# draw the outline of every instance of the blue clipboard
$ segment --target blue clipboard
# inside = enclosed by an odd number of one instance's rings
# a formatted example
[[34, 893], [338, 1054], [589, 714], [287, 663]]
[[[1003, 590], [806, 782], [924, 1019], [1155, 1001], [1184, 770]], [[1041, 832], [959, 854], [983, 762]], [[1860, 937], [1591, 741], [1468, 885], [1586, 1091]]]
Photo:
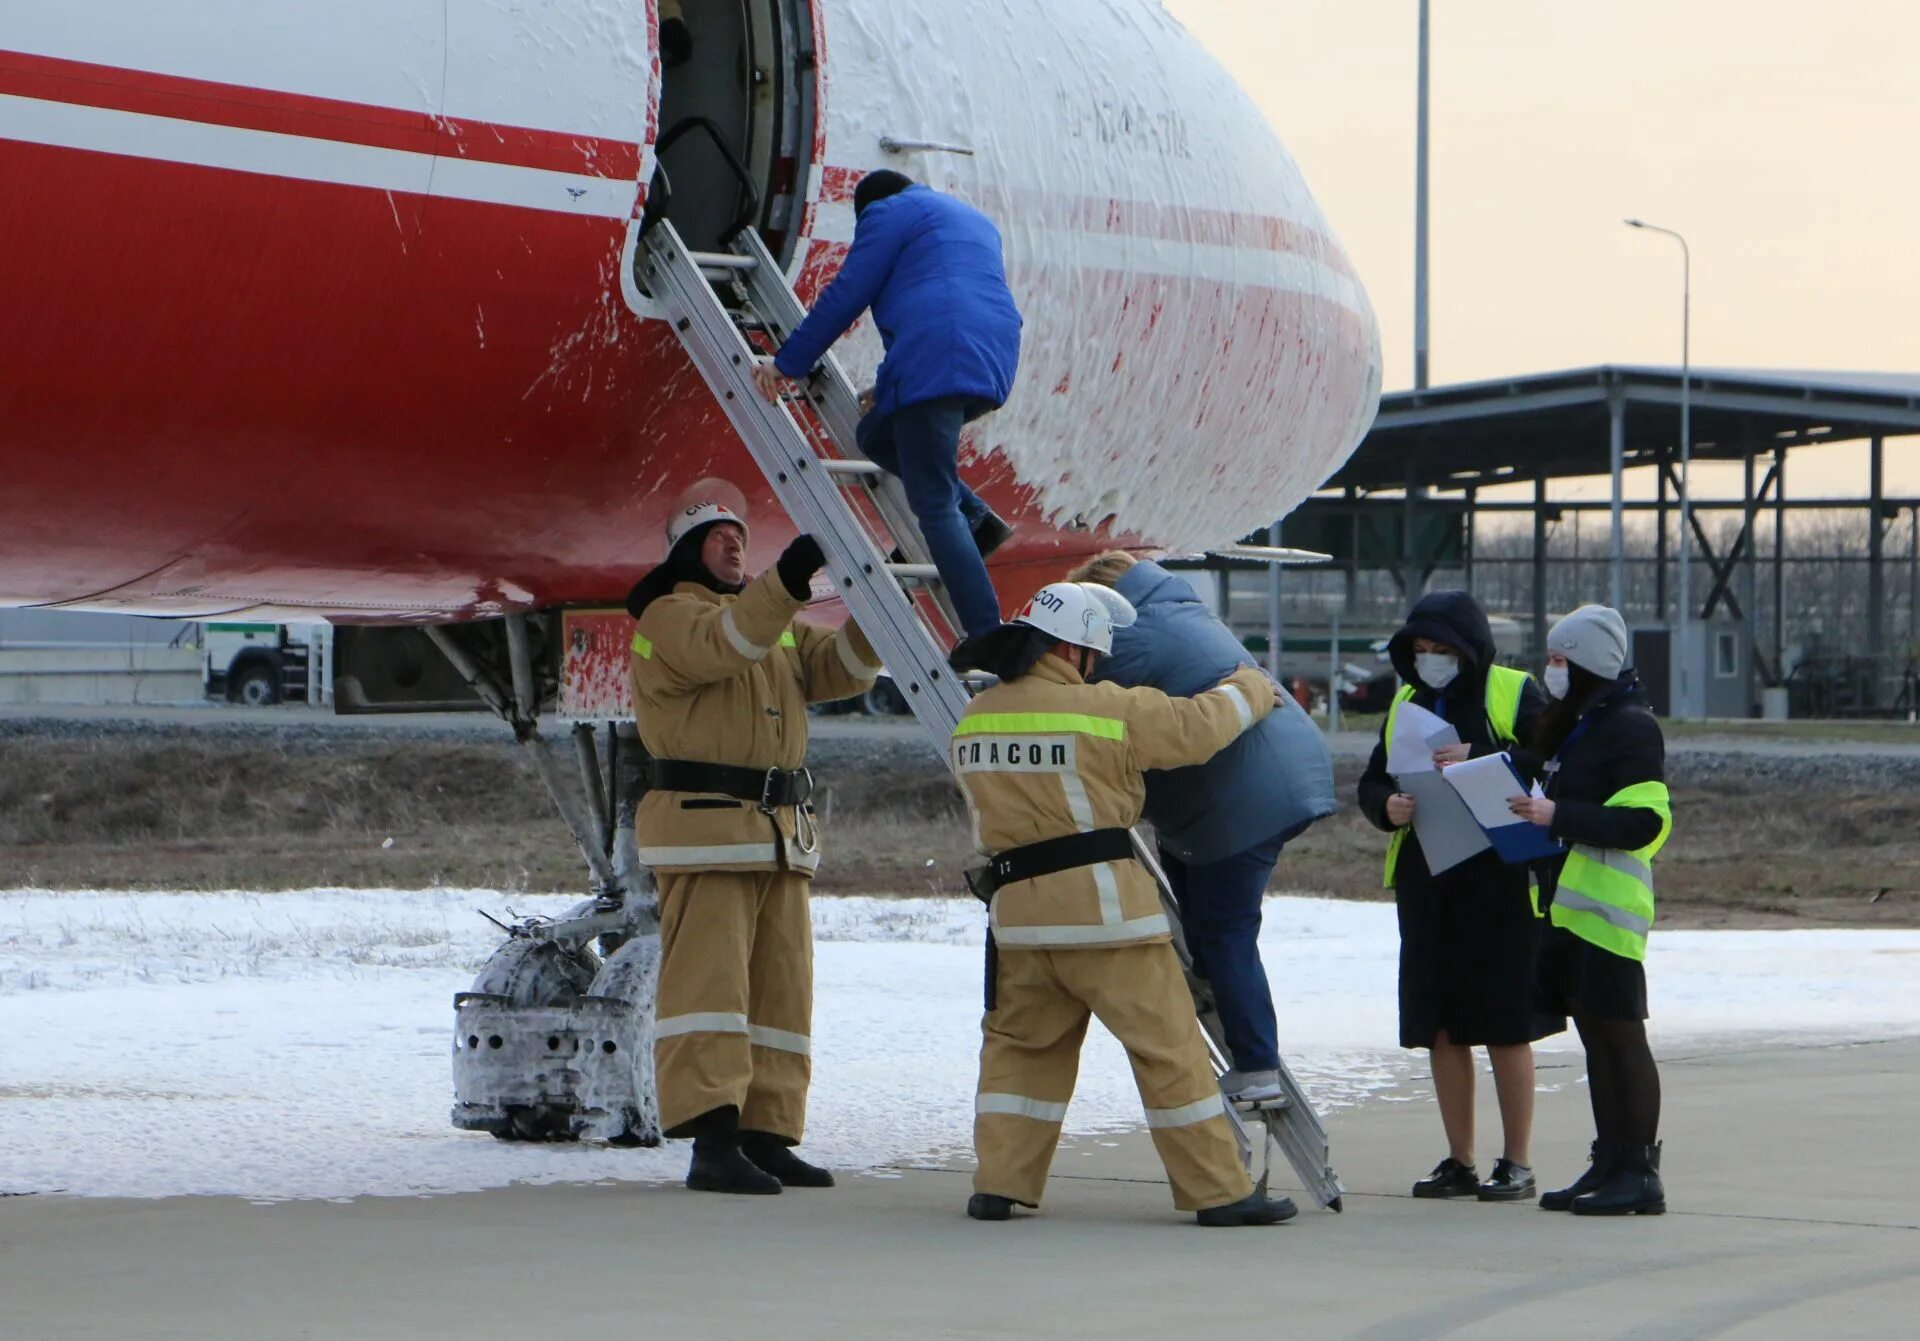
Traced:
[[[1569, 848], [1551, 839], [1549, 828], [1516, 817], [1513, 823], [1491, 827], [1483, 827], [1497, 854], [1504, 863], [1523, 864], [1565, 855]], [[1526, 781], [1513, 766], [1510, 756], [1503, 752], [1500, 756], [1516, 782], [1523, 790], [1527, 789]]]

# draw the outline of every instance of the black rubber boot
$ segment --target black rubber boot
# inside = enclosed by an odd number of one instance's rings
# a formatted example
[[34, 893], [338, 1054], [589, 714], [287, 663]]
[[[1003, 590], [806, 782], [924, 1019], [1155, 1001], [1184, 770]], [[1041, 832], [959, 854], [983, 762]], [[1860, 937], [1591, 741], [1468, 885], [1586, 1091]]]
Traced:
[[1016, 528], [996, 514], [990, 513], [970, 530], [979, 553], [983, 559], [990, 556], [1014, 534]]
[[1012, 1211], [1015, 1204], [1014, 1199], [987, 1193], [973, 1193], [967, 1203], [966, 1212], [970, 1218], [982, 1221], [1006, 1221], [1012, 1218]]
[[693, 1136], [693, 1156], [685, 1184], [690, 1190], [756, 1195], [778, 1194], [782, 1190], [780, 1182], [750, 1161], [739, 1148], [738, 1109], [730, 1105], [706, 1113], [674, 1131]]
[[1569, 1187], [1540, 1194], [1539, 1203], [1541, 1209], [1551, 1211], [1567, 1211], [1576, 1198], [1597, 1190], [1605, 1181], [1616, 1156], [1614, 1143], [1596, 1140], [1590, 1145], [1590, 1161], [1587, 1170]]
[[1435, 1199], [1459, 1197], [1477, 1197], [1481, 1185], [1475, 1166], [1464, 1164], [1450, 1156], [1439, 1163], [1428, 1176], [1417, 1181], [1412, 1188], [1412, 1197], [1426, 1199]]
[[1532, 1170], [1502, 1157], [1497, 1160], [1491, 1176], [1477, 1188], [1478, 1200], [1485, 1202], [1504, 1202], [1529, 1200], [1537, 1195], [1537, 1183]]
[[1666, 1207], [1664, 1188], [1659, 1172], [1661, 1145], [1657, 1143], [1650, 1146], [1628, 1146], [1623, 1148], [1617, 1161], [1600, 1187], [1573, 1200], [1570, 1209], [1575, 1215], [1600, 1215], [1611, 1216], [1664, 1214]]
[[1221, 1206], [1202, 1209], [1196, 1212], [1196, 1220], [1200, 1225], [1208, 1227], [1231, 1227], [1260, 1226], [1281, 1223], [1293, 1218], [1298, 1213], [1295, 1204], [1287, 1197], [1271, 1198], [1257, 1191], [1239, 1201]]
[[793, 1153], [788, 1141], [772, 1133], [744, 1130], [739, 1133], [739, 1148], [749, 1161], [764, 1172], [773, 1176], [785, 1187], [828, 1188], [836, 1185], [831, 1171], [806, 1162]]

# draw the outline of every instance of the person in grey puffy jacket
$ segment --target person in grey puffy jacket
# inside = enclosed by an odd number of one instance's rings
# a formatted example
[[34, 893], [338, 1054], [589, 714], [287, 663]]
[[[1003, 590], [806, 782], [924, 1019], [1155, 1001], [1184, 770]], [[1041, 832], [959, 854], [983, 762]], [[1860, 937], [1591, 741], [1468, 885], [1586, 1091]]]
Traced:
[[[1230, 1098], [1250, 1103], [1279, 1097], [1277, 1029], [1270, 989], [1257, 944], [1264, 892], [1284, 844], [1336, 809], [1331, 754], [1320, 730], [1290, 696], [1283, 696], [1275, 712], [1204, 765], [1146, 774], [1146, 818], [1153, 824], [1196, 968], [1213, 986], [1234, 1067], [1222, 1083]], [[1230, 629], [1209, 610], [1183, 578], [1154, 563], [1115, 549], [1083, 563], [1069, 579], [1110, 585], [1134, 605], [1139, 616], [1132, 626], [1115, 630], [1113, 650], [1091, 677], [1129, 687], [1150, 686], [1170, 695], [1189, 696], [1211, 687], [1239, 666], [1258, 664]]]

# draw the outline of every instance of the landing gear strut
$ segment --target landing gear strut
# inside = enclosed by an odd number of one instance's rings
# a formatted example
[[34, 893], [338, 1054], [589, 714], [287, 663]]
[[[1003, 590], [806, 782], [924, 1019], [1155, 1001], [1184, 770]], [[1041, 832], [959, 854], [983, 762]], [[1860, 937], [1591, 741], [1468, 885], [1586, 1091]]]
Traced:
[[[570, 782], [556, 746], [539, 733], [539, 711], [554, 689], [534, 648], [549, 626], [537, 616], [511, 615], [504, 619], [505, 640], [483, 651], [454, 627], [428, 627], [426, 634], [479, 696], [514, 729], [587, 862], [592, 896], [558, 919], [527, 917], [500, 925], [508, 935], [467, 991], [455, 995], [452, 1125], [509, 1140], [558, 1141], [589, 1139], [620, 1145], [656, 1146], [661, 1139], [652, 1058], [655, 989], [660, 958], [657, 892], [650, 873], [638, 863], [633, 816], [644, 785], [643, 752], [632, 724], [608, 724], [603, 753], [592, 726], [579, 722], [571, 731], [576, 777]], [[495, 665], [505, 651], [505, 674]]]

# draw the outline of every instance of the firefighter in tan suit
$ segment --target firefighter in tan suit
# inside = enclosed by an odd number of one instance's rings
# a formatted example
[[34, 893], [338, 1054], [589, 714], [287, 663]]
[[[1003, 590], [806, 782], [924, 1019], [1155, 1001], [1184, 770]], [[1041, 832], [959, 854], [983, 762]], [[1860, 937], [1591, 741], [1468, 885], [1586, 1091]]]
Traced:
[[978, 1168], [967, 1214], [979, 1220], [1006, 1220], [1015, 1204], [1038, 1207], [1072, 1091], [1089, 1018], [1096, 1015], [1128, 1051], [1154, 1143], [1171, 1182], [1175, 1204], [1209, 1226], [1271, 1224], [1293, 1216], [1292, 1202], [1258, 1195], [1242, 1165], [1152, 876], [1134, 858], [1129, 832], [1145, 805], [1143, 771], [1203, 763], [1274, 708], [1275, 688], [1251, 667], [1192, 699], [1170, 698], [1156, 690], [1085, 683], [1095, 656], [1110, 651], [1113, 626], [1131, 624], [1134, 610], [1117, 592], [1092, 584], [1056, 583], [1041, 589], [1011, 624], [988, 636], [1000, 684], [975, 697], [952, 737], [953, 759], [994, 884], [989, 921], [997, 962], [983, 1033], [975, 1128]]
[[819, 862], [818, 834], [809, 801], [813, 780], [803, 767], [808, 739], [807, 703], [859, 695], [871, 685], [879, 667], [871, 647], [851, 622], [836, 633], [792, 621], [808, 600], [811, 579], [824, 563], [818, 544], [804, 534], [791, 543], [772, 569], [745, 583], [746, 524], [716, 503], [689, 506], [668, 528], [669, 558], [630, 593], [627, 609], [638, 620], [630, 660], [635, 719], [649, 757], [648, 790], [635, 815], [640, 859], [656, 873], [661, 893], [662, 949], [655, 1034], [656, 1075], [665, 1135], [695, 1140], [687, 1186], [710, 1191], [777, 1194], [783, 1186], [832, 1186], [832, 1176], [791, 1152], [803, 1135], [810, 1066], [813, 961], [807, 885]]

